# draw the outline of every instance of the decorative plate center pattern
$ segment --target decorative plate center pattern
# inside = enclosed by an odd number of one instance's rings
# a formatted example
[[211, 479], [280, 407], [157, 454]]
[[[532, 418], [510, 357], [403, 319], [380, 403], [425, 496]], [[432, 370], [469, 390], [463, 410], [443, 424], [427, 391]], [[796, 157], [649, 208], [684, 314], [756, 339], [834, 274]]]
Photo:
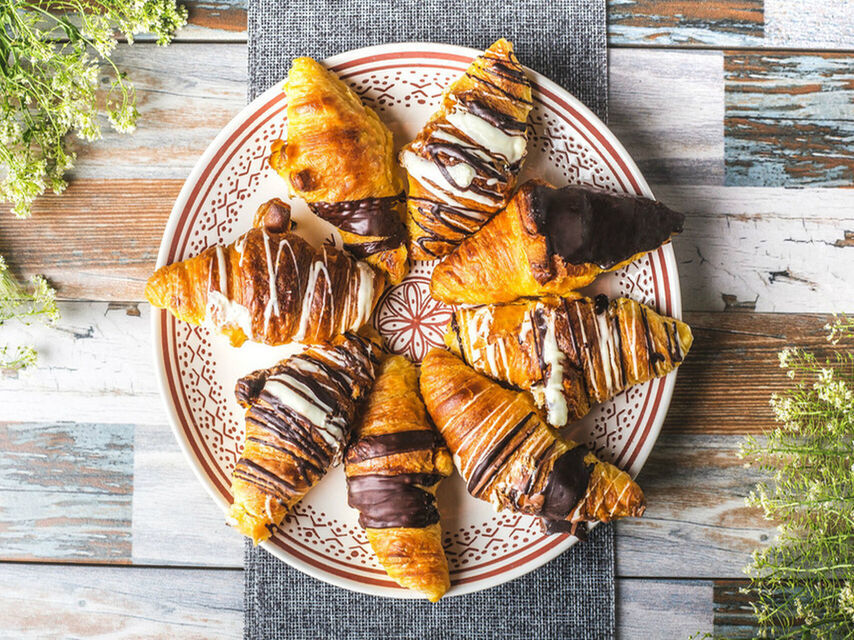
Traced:
[[[217, 502], [225, 508], [230, 501], [229, 477], [243, 444], [243, 413], [232, 395], [236, 379], [249, 372], [275, 363], [299, 347], [229, 346], [226, 339], [178, 322], [164, 312], [153, 313], [153, 327], [163, 393], [180, 444]], [[165, 233], [158, 263], [163, 264], [185, 259], [212, 245], [230, 243], [249, 227], [256, 207], [272, 197], [285, 197], [285, 184], [266, 164], [270, 142], [286, 136], [285, 100], [279, 85], [256, 99], [224, 129], [199, 161], [176, 202]], [[470, 498], [456, 475], [439, 486], [439, 502], [453, 586], [449, 595], [487, 588], [526, 573], [561, 553], [573, 543], [566, 535], [544, 536], [530, 517], [494, 512], [489, 505]], [[535, 101], [526, 167], [520, 180], [538, 176], [555, 184], [586, 183], [614, 190], [651, 195], [633, 163], [606, 128], [567, 93], [533, 73]], [[266, 547], [291, 565], [324, 580], [346, 588], [399, 597], [411, 595], [395, 586], [378, 565], [357, 522], [357, 514], [347, 506], [343, 472], [337, 467], [298, 505]], [[327, 62], [392, 129], [398, 146], [411, 139], [435, 108], [446, 85], [464, 71], [476, 52], [432, 43], [403, 51], [399, 45], [375, 47], [341, 55]], [[637, 473], [659, 431], [674, 383], [672, 377], [636, 387], [597, 407], [567, 433], [591, 446], [599, 455]], [[428, 295], [433, 262], [417, 262], [404, 282], [385, 291], [371, 320], [391, 350], [419, 362], [431, 347], [440, 347], [452, 310]], [[676, 317], [680, 314], [678, 283], [671, 247], [666, 246], [622, 270], [602, 277], [591, 289], [613, 296], [626, 295]], [[291, 201], [298, 233], [317, 246], [331, 238], [340, 246], [340, 239], [330, 226], [311, 215], [303, 202]]]

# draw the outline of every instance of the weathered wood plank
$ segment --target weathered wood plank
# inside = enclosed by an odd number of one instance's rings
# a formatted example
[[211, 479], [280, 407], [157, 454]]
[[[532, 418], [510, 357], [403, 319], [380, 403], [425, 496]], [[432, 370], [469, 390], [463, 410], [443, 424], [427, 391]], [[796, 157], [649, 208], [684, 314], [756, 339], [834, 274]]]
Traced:
[[242, 604], [243, 570], [195, 570], [116, 567], [94, 567], [12, 564], [0, 564], [0, 619], [4, 637], [18, 640], [52, 638], [139, 638], [166, 640], [232, 639], [240, 637], [243, 623]]
[[753, 549], [773, 538], [775, 530], [758, 510], [744, 506], [744, 498], [761, 476], [754, 468], [749, 468], [736, 456], [742, 436], [719, 436], [687, 435], [663, 432], [638, 480], [647, 498], [647, 510], [642, 518], [622, 520], [617, 523], [617, 573], [621, 576], [666, 577], [740, 577]]
[[627, 640], [638, 638], [686, 638], [696, 633], [712, 632], [712, 609], [711, 605], [713, 584], [709, 581], [627, 579], [616, 580], [616, 603], [617, 637]]
[[226, 525], [224, 515], [198, 481], [176, 443], [170, 428], [165, 423], [158, 425], [138, 425], [135, 430], [134, 447], [134, 480], [132, 560], [134, 564], [210, 566], [242, 567], [243, 559], [243, 538], [239, 533]]
[[[57, 328], [4, 326], [3, 339], [13, 344], [32, 343], [40, 349], [40, 359], [34, 371], [0, 377], [0, 419], [10, 421], [33, 421], [48, 422], [71, 419], [83, 422], [110, 423], [118, 420], [159, 427], [167, 422], [153, 371], [149, 331], [150, 310], [146, 303], [118, 304], [77, 302], [60, 304], [63, 317]], [[788, 382], [778, 366], [776, 353], [785, 346], [798, 344], [811, 349], [827, 348], [823, 327], [829, 316], [760, 314], [741, 312], [684, 314], [695, 331], [695, 345], [681, 369], [665, 428], [670, 430], [695, 433], [733, 433], [756, 432], [772, 424], [768, 398], [772, 392], [783, 390]], [[159, 442], [172, 448], [172, 440], [161, 434]]]
[[726, 184], [749, 186], [850, 186], [854, 181], [854, 54], [819, 53], [800, 55], [785, 53], [750, 53], [728, 52], [725, 56], [726, 109], [725, 128]]
[[749, 594], [741, 593], [741, 589], [749, 586], [749, 581], [745, 579], [739, 580], [715, 580], [713, 591], [714, 629], [715, 637], [723, 637], [735, 639], [742, 638], [757, 638], [758, 624], [752, 608]]
[[628, 45], [684, 46], [701, 45], [722, 47], [729, 46], [756, 46], [762, 44], [764, 23], [763, 0], [608, 0], [608, 37], [610, 45]]
[[665, 184], [724, 184], [724, 151], [723, 128], [724, 106], [723, 53], [715, 51], [683, 51], [640, 49], [610, 49], [609, 54], [609, 126], [625, 146], [649, 182]]
[[0, 553], [4, 559], [70, 560], [119, 563], [131, 561], [131, 505], [133, 489], [133, 426], [125, 424], [104, 425], [69, 423], [47, 424], [17, 423], [0, 424]]
[[854, 281], [848, 276], [854, 251], [846, 233], [854, 230], [854, 189], [808, 189], [652, 185], [658, 199], [688, 214], [684, 232], [673, 242], [679, 266], [684, 308], [688, 310], [719, 310], [736, 307], [765, 312], [844, 312], [854, 310]]

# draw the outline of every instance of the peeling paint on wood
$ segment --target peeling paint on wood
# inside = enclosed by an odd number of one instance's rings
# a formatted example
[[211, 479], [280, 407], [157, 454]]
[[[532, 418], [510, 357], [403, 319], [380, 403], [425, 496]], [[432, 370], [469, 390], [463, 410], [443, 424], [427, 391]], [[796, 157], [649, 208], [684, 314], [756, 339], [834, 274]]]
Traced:
[[749, 186], [850, 186], [854, 179], [854, 54], [811, 53], [807, 54], [726, 52], [724, 65], [726, 90], [725, 144], [726, 164], [726, 184]]
[[131, 553], [131, 504], [133, 488], [133, 426], [65, 423], [51, 424], [0, 424], [0, 527], [0, 558], [7, 560], [47, 559], [56, 560], [84, 560], [88, 562], [129, 562]]
[[686, 46], [696, 45], [727, 46], [756, 46], [762, 43], [764, 27], [763, 0], [608, 0], [608, 36], [610, 45], [631, 44]]
[[723, 637], [735, 639], [742, 639], [755, 638], [758, 630], [757, 621], [752, 608], [750, 595], [740, 592], [749, 585], [749, 581], [745, 579], [737, 580], [714, 580], [713, 599], [713, 609], [715, 637]]

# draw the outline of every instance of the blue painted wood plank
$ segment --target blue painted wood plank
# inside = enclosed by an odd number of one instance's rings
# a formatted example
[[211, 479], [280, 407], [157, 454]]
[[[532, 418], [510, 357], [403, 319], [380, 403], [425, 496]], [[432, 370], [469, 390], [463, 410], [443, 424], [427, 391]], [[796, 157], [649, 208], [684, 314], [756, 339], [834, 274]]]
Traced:
[[41, 424], [0, 423], [0, 518], [0, 559], [81, 560], [96, 562], [129, 562], [131, 555], [131, 526], [133, 479], [133, 425], [119, 424], [106, 425], [69, 423]]
[[692, 46], [697, 45], [725, 47], [762, 46], [764, 32], [763, 0], [608, 0], [608, 42], [612, 45]]
[[788, 187], [819, 186], [830, 187], [854, 185], [854, 54], [813, 53], [809, 54], [728, 52], [725, 56], [725, 184], [729, 186], [777, 186]]

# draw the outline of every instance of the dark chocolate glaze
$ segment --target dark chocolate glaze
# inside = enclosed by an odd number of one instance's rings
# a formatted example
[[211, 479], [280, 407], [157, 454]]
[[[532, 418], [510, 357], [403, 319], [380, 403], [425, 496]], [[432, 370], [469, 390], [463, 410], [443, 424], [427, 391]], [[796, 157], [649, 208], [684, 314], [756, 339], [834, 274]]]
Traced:
[[388, 249], [400, 246], [406, 240], [406, 231], [400, 216], [399, 206], [405, 199], [404, 193], [399, 195], [380, 198], [368, 198], [360, 200], [333, 203], [325, 202], [310, 202], [310, 207], [315, 214], [343, 231], [357, 235], [381, 238], [381, 240], [355, 245], [348, 245], [348, 249], [360, 258]]
[[483, 55], [482, 58], [490, 62], [490, 71], [491, 71], [520, 83], [528, 82], [524, 72], [520, 67], [508, 65], [503, 59], [487, 55]]
[[647, 347], [649, 371], [654, 374], [656, 371], [655, 366], [657, 362], [665, 360], [664, 356], [656, 351], [650, 328], [648, 322], [646, 307], [641, 306], [640, 309], [645, 341]]
[[346, 460], [347, 464], [356, 464], [368, 460], [398, 454], [422, 450], [432, 451], [439, 443], [438, 434], [431, 430], [422, 430], [424, 429], [387, 433], [378, 435], [364, 436], [352, 443], [347, 451]]
[[463, 190], [467, 188], [455, 183], [445, 167], [445, 163], [437, 160], [438, 154], [443, 154], [448, 157], [469, 165], [474, 168], [480, 174], [491, 177], [503, 182], [505, 178], [503, 174], [474, 154], [471, 149], [455, 144], [444, 142], [438, 143], [430, 143], [425, 146], [425, 150], [440, 169], [443, 175], [448, 181], [459, 189]]
[[659, 202], [641, 197], [614, 193], [586, 186], [570, 186], [559, 189], [537, 184], [530, 191], [532, 217], [538, 233], [545, 237], [548, 255], [557, 255], [570, 264], [593, 263], [606, 270], [637, 254], [653, 250], [669, 239], [671, 235], [683, 231], [684, 216]]
[[533, 104], [533, 101], [514, 95], [497, 84], [484, 78], [468, 72], [464, 74], [471, 79], [486, 85], [510, 99], [525, 104]]
[[421, 487], [431, 487], [440, 481], [443, 476], [436, 474], [411, 473], [391, 476], [373, 475], [354, 476], [348, 479], [348, 504], [360, 512], [359, 523], [364, 528], [383, 528], [400, 527], [423, 528], [439, 521], [439, 514], [434, 495]]
[[514, 131], [523, 132], [527, 131], [527, 123], [518, 121], [504, 113], [493, 108], [481, 101], [474, 98], [467, 94], [461, 94], [459, 99], [465, 106], [468, 111], [503, 131], [508, 132]]
[[594, 299], [594, 313], [598, 315], [602, 314], [608, 308], [609, 302], [607, 295], [603, 294], [598, 294]]
[[509, 445], [529, 422], [535, 427], [538, 421], [530, 419], [535, 416], [534, 412], [530, 412], [507, 432], [498, 444], [487, 451], [480, 457], [467, 482], [467, 491], [476, 498], [481, 489], [488, 484], [496, 472], [524, 441], [524, 437], [519, 440], [515, 447], [508, 448]]
[[540, 515], [547, 520], [561, 521], [566, 519], [575, 508], [586, 493], [592, 468], [584, 463], [584, 459], [588, 452], [586, 447], [579, 445], [560, 456], [554, 463], [552, 470], [547, 479], [543, 491], [544, 500]]
[[460, 355], [464, 363], [468, 365], [469, 364], [465, 355], [465, 351], [461, 337], [460, 329], [456, 314], [456, 312], [454, 312], [451, 317], [450, 326], [454, 333], [457, 344], [459, 348]]
[[287, 500], [288, 496], [295, 490], [295, 487], [280, 477], [252, 461], [242, 457], [238, 462], [233, 473], [233, 477], [255, 485], [262, 489], [267, 493], [283, 501]]

